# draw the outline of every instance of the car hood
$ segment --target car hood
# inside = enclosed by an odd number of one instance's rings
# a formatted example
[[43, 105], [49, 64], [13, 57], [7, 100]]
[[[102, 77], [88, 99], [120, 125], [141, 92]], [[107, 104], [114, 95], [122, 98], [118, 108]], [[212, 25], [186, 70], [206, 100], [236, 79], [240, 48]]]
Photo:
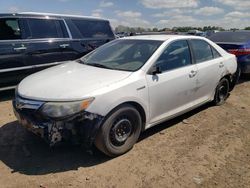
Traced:
[[22, 97], [29, 99], [47, 101], [65, 101], [80, 100], [90, 96], [93, 91], [103, 88], [120, 81], [124, 79], [129, 76], [131, 72], [120, 71], [101, 68], [85, 65], [77, 62], [71, 61], [73, 62], [68, 62], [55, 67], [50, 68], [34, 74], [29, 76], [22, 81], [18, 86], [18, 94]]

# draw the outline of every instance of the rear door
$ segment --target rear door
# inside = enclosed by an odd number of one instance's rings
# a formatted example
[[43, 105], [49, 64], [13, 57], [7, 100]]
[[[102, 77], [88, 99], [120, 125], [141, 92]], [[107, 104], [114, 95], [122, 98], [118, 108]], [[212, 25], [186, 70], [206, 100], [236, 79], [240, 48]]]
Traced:
[[71, 44], [73, 47], [75, 51], [75, 56], [78, 58], [84, 55], [102, 45], [114, 39], [114, 35], [109, 22], [104, 20], [87, 19], [83, 18], [70, 18], [66, 19], [65, 20], [72, 36], [72, 39]]
[[189, 42], [192, 50], [193, 58], [197, 66], [198, 73], [197, 74], [198, 79], [197, 84], [197, 90], [195, 94], [196, 101], [194, 101], [195, 104], [199, 104], [205, 102], [209, 100], [213, 97], [215, 90], [215, 89], [225, 70], [223, 57], [217, 52], [215, 48], [212, 47], [209, 43], [204, 40], [198, 39], [189, 40]]
[[2, 88], [16, 85], [24, 76], [23, 71], [20, 71], [25, 64], [25, 54], [26, 48], [22, 40], [24, 32], [20, 19], [16, 18], [11, 18], [5, 17], [7, 18], [0, 18], [0, 88]]

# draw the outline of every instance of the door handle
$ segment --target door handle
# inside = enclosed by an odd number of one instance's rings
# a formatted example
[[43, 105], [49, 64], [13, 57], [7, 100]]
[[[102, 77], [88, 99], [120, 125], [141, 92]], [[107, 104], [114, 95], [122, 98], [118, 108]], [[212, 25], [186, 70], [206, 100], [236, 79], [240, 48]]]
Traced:
[[192, 78], [195, 76], [196, 76], [197, 72], [197, 71], [192, 70], [189, 74], [189, 77]]
[[219, 68], [223, 68], [224, 66], [223, 62], [220, 62], [219, 67]]
[[62, 44], [58, 46], [61, 48], [66, 48], [70, 46], [69, 44]]
[[24, 46], [22, 46], [20, 47], [14, 48], [15, 51], [18, 51], [24, 50], [28, 49]]

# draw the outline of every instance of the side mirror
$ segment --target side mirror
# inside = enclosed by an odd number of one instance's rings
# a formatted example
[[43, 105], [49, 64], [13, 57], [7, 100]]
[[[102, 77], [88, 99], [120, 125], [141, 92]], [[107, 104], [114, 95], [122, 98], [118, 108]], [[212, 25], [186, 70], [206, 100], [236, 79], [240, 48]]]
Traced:
[[161, 74], [162, 72], [160, 67], [158, 66], [153, 66], [149, 72], [149, 74], [154, 75]]

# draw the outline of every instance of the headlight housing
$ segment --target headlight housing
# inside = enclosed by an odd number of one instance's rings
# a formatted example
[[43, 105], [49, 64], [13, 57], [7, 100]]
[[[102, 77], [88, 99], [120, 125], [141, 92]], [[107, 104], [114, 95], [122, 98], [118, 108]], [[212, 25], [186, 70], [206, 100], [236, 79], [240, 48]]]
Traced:
[[80, 101], [68, 102], [49, 102], [44, 104], [41, 109], [42, 114], [51, 118], [61, 118], [70, 116], [82, 111], [88, 108], [91, 103], [93, 102], [94, 98], [91, 98]]

